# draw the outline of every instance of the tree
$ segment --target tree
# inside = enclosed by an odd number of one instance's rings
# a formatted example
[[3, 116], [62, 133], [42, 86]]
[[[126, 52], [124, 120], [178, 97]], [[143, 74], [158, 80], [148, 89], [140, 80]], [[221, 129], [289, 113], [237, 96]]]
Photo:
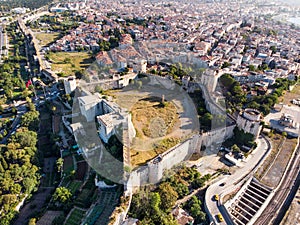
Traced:
[[167, 212], [174, 206], [176, 201], [178, 197], [178, 195], [177, 193], [170, 184], [171, 183], [162, 183], [158, 188], [158, 192], [160, 196], [163, 200], [161, 203], [161, 208], [166, 212]]
[[35, 225], [36, 223], [36, 218], [31, 218], [28, 223], [28, 225]]
[[202, 222], [206, 221], [206, 213], [202, 211], [201, 210], [198, 214], [199, 221]]
[[248, 66], [249, 70], [250, 71], [255, 71], [256, 69], [254, 65], [250, 65]]
[[30, 111], [24, 114], [22, 117], [21, 125], [29, 128], [30, 129], [37, 130], [39, 121], [39, 112], [35, 110], [34, 111]]
[[37, 138], [37, 134], [35, 132], [31, 131], [21, 131], [23, 132], [18, 132], [15, 134], [15, 138], [14, 142], [17, 143], [19, 143], [23, 148], [26, 147], [34, 147], [36, 146]]
[[230, 67], [232, 65], [228, 62], [224, 62], [221, 68], [223, 69], [224, 68]]
[[95, 92], [97, 92], [101, 94], [103, 93], [103, 88], [102, 90], [101, 86], [97, 85], [95, 87]]
[[54, 195], [53, 193], [53, 198], [54, 200], [59, 202], [61, 203], [65, 203], [69, 201], [71, 199], [72, 195], [72, 194], [68, 188], [64, 187], [59, 187], [57, 188], [56, 189]]
[[235, 81], [233, 77], [229, 74], [225, 74], [221, 76], [220, 79], [221, 83], [227, 88], [230, 88], [233, 84]]
[[57, 159], [56, 163], [57, 171], [60, 172], [62, 171], [64, 160], [63, 158], [58, 158], [60, 159]]
[[205, 127], [210, 127], [211, 123], [211, 122], [213, 118], [212, 114], [211, 114], [209, 112], [205, 113], [201, 118], [201, 121], [202, 125], [207, 126]]
[[240, 152], [241, 151], [239, 147], [235, 144], [232, 146], [232, 151], [236, 153]]

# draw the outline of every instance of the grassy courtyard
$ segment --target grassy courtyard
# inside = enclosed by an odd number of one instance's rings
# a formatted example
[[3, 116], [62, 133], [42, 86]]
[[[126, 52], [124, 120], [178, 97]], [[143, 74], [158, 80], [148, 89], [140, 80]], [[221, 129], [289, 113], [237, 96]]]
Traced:
[[154, 138], [162, 137], [172, 132], [175, 124], [178, 122], [178, 118], [177, 111], [175, 105], [171, 102], [164, 102], [163, 104], [161, 98], [155, 97], [145, 98], [140, 100], [133, 106], [132, 110], [132, 117], [133, 123], [135, 127], [138, 132], [138, 137], [143, 138], [147, 137]]
[[138, 100], [131, 108], [132, 116], [132, 120], [137, 133], [136, 137], [133, 142], [131, 150], [131, 164], [134, 166], [141, 165], [152, 159], [180, 142], [180, 138], [176, 137], [176, 128], [178, 127], [179, 119], [176, 107], [173, 102], [164, 101], [163, 103], [160, 97], [147, 97]]
[[65, 76], [74, 75], [75, 72], [78, 71], [85, 69], [93, 62], [93, 60], [90, 53], [86, 52], [48, 52], [47, 56], [52, 64], [50, 68], [60, 76]]

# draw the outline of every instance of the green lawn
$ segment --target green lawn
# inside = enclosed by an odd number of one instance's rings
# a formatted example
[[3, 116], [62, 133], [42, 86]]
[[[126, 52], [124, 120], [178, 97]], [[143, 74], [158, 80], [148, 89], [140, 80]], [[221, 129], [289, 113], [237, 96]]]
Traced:
[[91, 55], [87, 52], [51, 52], [46, 55], [49, 57], [51, 64], [52, 62], [51, 69], [56, 73], [61, 76], [65, 76], [74, 75], [75, 71], [85, 69], [94, 61], [91, 59]]

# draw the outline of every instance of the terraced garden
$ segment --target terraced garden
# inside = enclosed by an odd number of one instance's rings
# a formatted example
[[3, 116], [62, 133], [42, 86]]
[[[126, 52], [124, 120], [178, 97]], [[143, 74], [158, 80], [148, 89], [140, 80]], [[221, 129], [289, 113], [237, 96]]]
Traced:
[[75, 193], [80, 187], [82, 183], [81, 181], [73, 180], [75, 181], [71, 181], [67, 186], [67, 187], [71, 192], [74, 196]]
[[77, 225], [81, 224], [81, 221], [84, 216], [84, 215], [86, 212], [87, 211], [78, 208], [74, 208], [70, 213], [68, 218], [67, 219], [65, 223], [65, 225]]
[[118, 204], [120, 195], [121, 193], [117, 191], [114, 189], [110, 190], [101, 190], [99, 194], [99, 198], [97, 202], [91, 207], [91, 211], [89, 212], [87, 217], [84, 221], [84, 224], [91, 225], [101, 225], [108, 224], [110, 216], [114, 210], [115, 206]]

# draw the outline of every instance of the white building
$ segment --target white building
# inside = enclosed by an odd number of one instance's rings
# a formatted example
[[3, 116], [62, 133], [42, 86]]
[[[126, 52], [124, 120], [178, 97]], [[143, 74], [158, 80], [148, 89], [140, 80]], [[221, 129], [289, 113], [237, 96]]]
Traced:
[[248, 133], [250, 133], [254, 135], [254, 138], [257, 138], [262, 128], [261, 121], [262, 116], [260, 112], [258, 110], [252, 109], [246, 109], [241, 113], [240, 113], [237, 119], [237, 124], [238, 128]]
[[121, 108], [116, 104], [112, 102], [109, 102], [104, 99], [102, 99], [100, 94], [96, 93], [95, 95], [89, 94], [86, 96], [79, 97], [79, 104], [80, 110], [82, 115], [86, 118], [87, 122], [93, 122], [96, 117], [99, 127], [98, 129], [100, 138], [106, 143], [107, 143], [109, 139], [112, 135], [116, 135], [122, 138], [124, 130], [126, 130], [128, 137], [130, 141], [136, 136], [136, 132], [132, 123], [131, 119], [131, 115], [125, 110]]
[[66, 94], [69, 94], [75, 90], [77, 86], [76, 79], [74, 76], [70, 76], [72, 77], [69, 77], [65, 79], [64, 80], [64, 86]]
[[101, 96], [97, 93], [94, 95], [89, 95], [83, 96], [78, 98], [80, 110], [82, 115], [86, 118], [87, 122], [92, 122], [95, 118], [96, 116], [101, 114], [101, 107], [100, 102], [102, 101]]

